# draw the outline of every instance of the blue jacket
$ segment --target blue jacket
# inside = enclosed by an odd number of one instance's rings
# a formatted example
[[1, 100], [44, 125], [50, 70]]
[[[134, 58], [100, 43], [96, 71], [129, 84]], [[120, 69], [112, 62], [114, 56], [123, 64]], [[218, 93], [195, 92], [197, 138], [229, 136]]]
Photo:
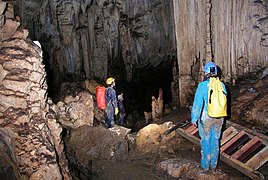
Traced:
[[[205, 120], [208, 116], [208, 95], [209, 83], [209, 79], [207, 79], [200, 83], [199, 84], [197, 90], [196, 90], [193, 104], [191, 114], [191, 121], [192, 123], [196, 123], [199, 119]], [[225, 85], [222, 83], [225, 94], [227, 94]]]
[[106, 90], [106, 105], [110, 105], [108, 104], [111, 103], [115, 109], [116, 108], [118, 107], [117, 104], [116, 92], [115, 91], [112, 87], [107, 87]]

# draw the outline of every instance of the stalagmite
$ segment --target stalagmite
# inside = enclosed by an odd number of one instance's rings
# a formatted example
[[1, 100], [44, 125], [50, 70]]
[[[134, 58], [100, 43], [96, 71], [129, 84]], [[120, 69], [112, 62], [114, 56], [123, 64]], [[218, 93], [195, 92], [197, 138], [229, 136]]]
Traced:
[[[7, 149], [4, 153], [2, 150], [0, 156], [5, 158], [6, 166], [10, 167], [9, 173], [15, 172], [9, 176], [14, 176], [18, 179], [71, 179], [68, 167], [68, 163], [64, 153], [61, 137], [62, 128], [56, 120], [56, 116], [50, 110], [50, 105], [46, 102], [47, 98], [46, 91], [47, 93], [46, 75], [44, 67], [42, 63], [42, 49], [28, 38], [28, 31], [23, 29], [18, 29], [20, 23], [12, 19], [6, 19], [5, 23], [0, 27], [0, 90], [0, 142], [5, 142], [4, 145]], [[0, 2], [0, 7], [2, 7], [2, 2]], [[1, 17], [5, 14], [0, 14]]]
[[162, 88], [159, 88], [159, 94], [157, 100], [154, 95], [153, 97], [152, 95], [152, 119], [155, 120], [158, 118], [160, 118], [163, 114], [163, 92]]

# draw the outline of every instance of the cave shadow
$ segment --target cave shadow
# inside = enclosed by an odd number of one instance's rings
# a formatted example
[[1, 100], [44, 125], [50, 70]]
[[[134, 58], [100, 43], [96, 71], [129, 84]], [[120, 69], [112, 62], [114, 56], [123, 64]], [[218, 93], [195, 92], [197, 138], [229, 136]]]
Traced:
[[152, 112], [152, 105], [151, 107], [152, 100], [152, 95], [157, 99], [159, 95], [159, 88], [162, 88], [163, 92], [163, 105], [167, 104], [170, 105], [172, 98], [171, 87], [171, 83], [173, 80], [173, 72], [172, 70], [174, 62], [170, 61], [167, 62], [163, 62], [156, 67], [150, 66], [150, 65], [145, 68], [141, 69], [136, 69], [136, 70], [133, 76], [133, 80], [125, 85], [124, 93], [125, 99], [125, 106], [128, 113], [132, 113], [136, 111], [140, 114], [144, 115], [144, 112]]

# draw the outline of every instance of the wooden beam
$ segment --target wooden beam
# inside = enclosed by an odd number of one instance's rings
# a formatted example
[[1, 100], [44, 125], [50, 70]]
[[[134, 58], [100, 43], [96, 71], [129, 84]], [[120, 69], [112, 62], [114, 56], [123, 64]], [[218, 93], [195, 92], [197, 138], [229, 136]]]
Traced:
[[255, 170], [256, 170], [260, 167], [265, 163], [268, 161], [268, 146], [265, 147], [265, 148], [260, 151], [260, 152], [255, 155], [245, 163], [248, 166]]
[[[262, 176], [264, 175], [257, 171], [257, 169], [265, 163], [268, 159], [268, 152], [267, 141], [261, 139], [262, 141], [266, 146], [262, 151], [258, 153], [252, 158], [246, 164], [242, 162], [223, 152], [220, 152], [220, 159], [227, 163], [227, 164], [231, 166], [239, 171], [252, 179], [257, 180], [261, 179], [262, 180], [266, 179]], [[200, 137], [195, 136], [190, 133], [186, 132], [183, 128], [178, 128], [176, 132], [183, 137], [187, 139], [195, 144], [200, 145]], [[235, 138], [238, 139], [244, 136], [244, 138], [247, 137], [255, 137], [250, 134], [251, 135], [249, 135], [243, 131], [245, 128], [237, 129], [234, 125], [235, 130], [233, 129], [232, 132], [237, 131], [241, 130], [240, 135]], [[229, 145], [226, 145], [226, 149], [228, 148], [230, 144], [234, 144], [230, 141], [237, 141], [233, 138], [228, 141]], [[226, 137], [230, 136], [230, 133], [227, 133]], [[244, 131], [248, 132], [247, 130]], [[233, 134], [232, 133], [230, 130], [231, 134]]]
[[237, 130], [232, 126], [231, 125], [228, 129], [224, 130], [220, 144], [222, 144], [219, 146], [222, 146], [236, 135], [238, 134]]
[[220, 151], [226, 153], [226, 154], [230, 154], [232, 152], [239, 146], [248, 139], [248, 135], [243, 131], [240, 132], [233, 138], [220, 148]]
[[241, 172], [251, 178], [255, 180], [265, 179], [263, 175], [260, 173], [249, 167], [243, 163], [233, 158], [227, 154], [226, 154], [222, 152], [221, 151], [220, 158], [220, 159], [227, 163], [228, 164]]
[[256, 136], [252, 139], [240, 149], [235, 153], [231, 156], [234, 158], [242, 162], [244, 160], [252, 153], [259, 148], [262, 144], [261, 140], [257, 137]]
[[188, 133], [192, 133], [191, 132], [197, 129], [197, 127], [195, 125], [191, 124], [191, 126], [184, 130]]

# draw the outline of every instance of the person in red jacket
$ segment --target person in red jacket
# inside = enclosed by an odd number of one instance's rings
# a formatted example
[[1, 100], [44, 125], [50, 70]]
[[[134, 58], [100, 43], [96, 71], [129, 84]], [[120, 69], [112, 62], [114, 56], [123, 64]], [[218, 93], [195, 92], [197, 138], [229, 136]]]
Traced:
[[116, 91], [114, 90], [115, 84], [115, 79], [111, 77], [106, 80], [107, 87], [106, 88], [106, 101], [105, 118], [105, 126], [108, 128], [112, 128], [114, 124], [114, 116], [118, 114], [118, 107], [117, 102]]

